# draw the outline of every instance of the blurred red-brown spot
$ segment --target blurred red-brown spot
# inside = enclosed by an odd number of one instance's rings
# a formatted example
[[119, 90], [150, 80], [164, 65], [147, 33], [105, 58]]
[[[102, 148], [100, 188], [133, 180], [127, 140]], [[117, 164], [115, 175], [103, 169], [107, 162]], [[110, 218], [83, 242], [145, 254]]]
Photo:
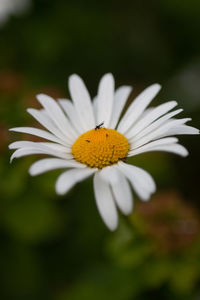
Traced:
[[40, 104], [37, 100], [36, 95], [39, 94], [45, 94], [51, 97], [56, 100], [60, 98], [66, 98], [66, 96], [63, 96], [62, 92], [58, 89], [55, 87], [45, 87], [32, 91], [28, 94], [25, 94], [23, 98], [23, 101], [26, 107], [32, 107], [38, 109], [42, 108]]
[[24, 82], [24, 80], [21, 74], [17, 72], [9, 70], [3, 70], [5, 71], [0, 71], [0, 91], [3, 92], [10, 93], [14, 93], [20, 89], [21, 89], [22, 86]]
[[0, 124], [0, 150], [4, 149], [7, 145], [8, 143], [8, 139], [9, 141], [8, 136], [8, 130], [6, 126], [2, 124]]
[[142, 217], [146, 228], [148, 233], [154, 237], [158, 243], [159, 249], [166, 251], [174, 251], [187, 246], [194, 242], [198, 238], [200, 238], [200, 218], [194, 207], [190, 206], [175, 190], [170, 192], [164, 192], [160, 193], [155, 196], [147, 203], [141, 202], [141, 201], [137, 203], [136, 208], [138, 212]]

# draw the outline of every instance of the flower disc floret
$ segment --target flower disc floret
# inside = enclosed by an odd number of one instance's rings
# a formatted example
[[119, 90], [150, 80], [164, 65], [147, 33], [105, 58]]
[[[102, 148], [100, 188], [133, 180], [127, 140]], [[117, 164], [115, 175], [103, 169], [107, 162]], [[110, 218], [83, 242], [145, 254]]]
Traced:
[[98, 129], [93, 129], [86, 132], [79, 136], [72, 146], [72, 153], [74, 157], [77, 161], [87, 165], [92, 168], [97, 168], [102, 169], [102, 168], [116, 163], [120, 160], [122, 160], [126, 157], [130, 147], [127, 139], [125, 136], [113, 129], [100, 128]]

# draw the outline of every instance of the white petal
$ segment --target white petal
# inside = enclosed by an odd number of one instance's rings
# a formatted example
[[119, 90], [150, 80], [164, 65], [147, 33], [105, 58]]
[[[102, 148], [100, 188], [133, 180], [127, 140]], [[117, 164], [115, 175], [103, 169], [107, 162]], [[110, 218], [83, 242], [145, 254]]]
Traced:
[[106, 181], [110, 183], [116, 203], [123, 214], [127, 215], [131, 213], [133, 209], [133, 199], [130, 187], [128, 182], [124, 175], [114, 166], [110, 166], [112, 167], [107, 167], [103, 168], [100, 174], [101, 177]]
[[148, 143], [138, 148], [134, 149], [134, 143], [131, 148], [131, 149], [128, 154], [128, 156], [133, 156], [142, 153], [146, 152], [153, 151], [154, 148], [163, 145], [161, 146], [166, 145], [173, 144], [178, 142], [178, 139], [173, 137], [174, 138], [165, 138], [159, 139], [155, 141]]
[[119, 175], [117, 171], [114, 167], [115, 166], [106, 166], [108, 167], [104, 167], [99, 173], [100, 177], [102, 177], [104, 180], [105, 181], [109, 183], [115, 183], [115, 184], [119, 182]]
[[70, 145], [72, 143], [71, 140], [66, 137], [52, 121], [47, 115], [44, 111], [40, 110], [32, 109], [27, 109], [27, 112], [33, 116], [38, 122], [51, 132], [65, 143]]
[[144, 153], [144, 152], [159, 151], [169, 152], [185, 157], [188, 155], [188, 152], [186, 148], [179, 144], [178, 144], [174, 143], [176, 144], [165, 145], [153, 147], [151, 149], [141, 152]]
[[126, 136], [129, 139], [136, 135], [154, 121], [172, 109], [177, 105], [177, 102], [175, 101], [171, 101], [160, 105], [152, 110], [146, 115], [142, 118], [132, 127], [127, 131]]
[[147, 108], [146, 108], [139, 118], [138, 119], [135, 125], [142, 119], [145, 117], [147, 116], [145, 115], [147, 115], [157, 107], [152, 106]]
[[45, 109], [47, 112], [50, 118], [52, 119], [63, 134], [65, 136], [73, 142], [77, 137], [77, 135], [66, 116], [64, 114], [62, 110], [59, 106], [57, 102], [52, 98], [48, 96], [43, 94], [40, 94], [36, 96], [38, 100]]
[[97, 103], [98, 99], [96, 95], [93, 99], [92, 105], [93, 107], [94, 116], [95, 120], [95, 124], [97, 124], [98, 123], [97, 118], [98, 113], [97, 112]]
[[19, 158], [21, 157], [30, 155], [35, 154], [45, 154], [66, 159], [72, 159], [73, 157], [71, 155], [67, 154], [63, 155], [65, 154], [57, 154], [59, 153], [54, 154], [51, 152], [45, 151], [45, 152], [41, 150], [33, 148], [20, 148], [22, 149], [17, 149], [12, 155], [10, 159], [10, 161], [11, 163], [14, 158]]
[[117, 204], [120, 210], [126, 215], [130, 214], [132, 212], [133, 208], [133, 199], [131, 191], [129, 184], [124, 175], [121, 174], [120, 183], [118, 184], [113, 184], [112, 187], [113, 193]]
[[45, 151], [47, 149], [51, 149], [52, 151], [56, 151], [66, 153], [71, 153], [71, 148], [58, 144], [47, 142], [41, 142], [23, 141], [17, 141], [13, 143], [12, 142], [9, 146], [9, 149], [15, 149], [27, 147], [35, 147], [36, 149], [40, 149]]
[[190, 120], [192, 120], [189, 118], [185, 118], [181, 119], [174, 119], [166, 121], [164, 124], [155, 130], [146, 135], [142, 138], [138, 140], [134, 143], [134, 148], [137, 148], [147, 143], [152, 140], [157, 139], [161, 137], [167, 136], [167, 131], [174, 127], [181, 125]]
[[45, 154], [65, 159], [73, 159], [73, 156], [70, 154], [57, 151], [51, 149], [51, 148], [43, 146], [39, 146], [34, 145], [33, 147], [27, 147], [21, 148], [15, 151], [12, 155], [10, 159], [11, 163], [14, 158], [17, 158], [33, 154]]
[[[175, 142], [167, 143], [165, 142], [168, 140], [170, 140], [170, 138], [164, 138], [163, 139], [157, 140], [140, 147], [136, 149], [132, 150], [128, 153], [128, 156], [134, 156], [143, 153], [156, 151], [160, 151], [169, 152], [180, 155], [184, 157], [188, 155], [188, 152], [186, 148], [181, 145], [177, 144], [175, 140]], [[175, 138], [171, 138], [172, 139], [178, 140]], [[166, 141], [164, 141], [165, 139]]]
[[161, 88], [162, 87], [158, 84], [154, 84], [147, 88], [140, 94], [135, 99], [129, 107], [126, 112], [119, 124], [117, 130], [122, 133], [125, 133], [134, 123], [139, 118], [146, 108], [157, 94]]
[[69, 118], [73, 126], [78, 133], [81, 134], [85, 132], [84, 128], [81, 123], [79, 119], [78, 113], [77, 112], [72, 102], [67, 99], [59, 99], [59, 103]]
[[183, 111], [183, 109], [179, 109], [165, 115], [154, 122], [140, 132], [134, 137], [131, 139], [130, 140], [131, 142], [135, 142], [144, 136], [158, 128], [162, 125], [168, 120], [174, 116], [178, 114]]
[[12, 128], [8, 130], [11, 131], [23, 133], [25, 133], [40, 137], [51, 141], [63, 144], [65, 143], [63, 141], [52, 134], [44, 130], [36, 128], [28, 127], [15, 127], [17, 128]]
[[108, 183], [102, 179], [99, 173], [101, 172], [97, 172], [94, 177], [94, 191], [97, 207], [102, 218], [107, 227], [112, 231], [116, 229], [118, 224], [118, 216], [117, 211], [112, 194]]
[[188, 156], [189, 153], [187, 149], [181, 145], [179, 144], [171, 144], [173, 145], [159, 147], [154, 149], [154, 151], [161, 151], [170, 152], [184, 157]]
[[29, 147], [33, 146], [35, 142], [27, 141], [17, 141], [12, 143], [7, 147], [10, 149], [17, 149], [23, 147]]
[[126, 164], [122, 162], [119, 162], [117, 166], [119, 169], [127, 178], [131, 183], [134, 189], [140, 198], [145, 201], [149, 199], [151, 194], [155, 192], [156, 188], [155, 183], [151, 175], [142, 169], [134, 166], [132, 165]]
[[69, 90], [77, 112], [81, 123], [85, 131], [89, 130], [95, 127], [95, 122], [92, 105], [89, 93], [85, 86], [84, 82], [82, 80], [78, 75], [75, 74], [69, 77]]
[[185, 125], [180, 125], [169, 129], [166, 133], [165, 136], [168, 135], [166, 136], [177, 135], [188, 135], [186, 134], [194, 135], [199, 134], [199, 130], [191, 126]]
[[34, 149], [32, 148], [22, 148], [24, 149], [19, 149], [14, 152], [11, 156], [10, 158], [10, 162], [12, 162], [14, 158], [19, 158], [21, 157], [30, 155], [35, 154], [44, 154], [43, 151]]
[[105, 74], [100, 81], [98, 90], [97, 101], [97, 125], [103, 122], [105, 127], [109, 127], [112, 112], [114, 96], [114, 79], [112, 75], [113, 74], [107, 73], [109, 74]]
[[30, 175], [35, 176], [51, 170], [63, 168], [85, 168], [86, 166], [77, 162], [74, 160], [68, 160], [53, 158], [44, 158], [46, 159], [39, 160], [32, 164], [29, 170]]
[[66, 193], [77, 183], [83, 180], [91, 175], [96, 172], [96, 169], [89, 168], [85, 168], [83, 169], [75, 169], [69, 170], [61, 174], [58, 178], [56, 184], [56, 193], [62, 195]]
[[132, 90], [133, 89], [129, 86], [121, 86], [123, 87], [119, 87], [116, 91], [114, 97], [113, 109], [111, 119], [109, 126], [109, 128], [110, 128], [114, 129], [116, 126], [119, 120], [121, 114], [124, 108], [126, 102]]

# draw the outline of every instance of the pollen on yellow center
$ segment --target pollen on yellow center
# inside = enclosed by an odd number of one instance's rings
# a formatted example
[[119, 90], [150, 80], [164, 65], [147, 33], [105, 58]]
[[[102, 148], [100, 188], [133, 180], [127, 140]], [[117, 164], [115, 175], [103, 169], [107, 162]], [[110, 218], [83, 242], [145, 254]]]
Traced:
[[79, 136], [72, 146], [72, 153], [74, 157], [77, 161], [87, 165], [88, 166], [94, 168], [98, 168], [100, 169], [106, 166], [114, 164], [126, 157], [130, 147], [128, 141], [125, 136], [113, 129], [101, 128], [93, 129], [86, 132]]

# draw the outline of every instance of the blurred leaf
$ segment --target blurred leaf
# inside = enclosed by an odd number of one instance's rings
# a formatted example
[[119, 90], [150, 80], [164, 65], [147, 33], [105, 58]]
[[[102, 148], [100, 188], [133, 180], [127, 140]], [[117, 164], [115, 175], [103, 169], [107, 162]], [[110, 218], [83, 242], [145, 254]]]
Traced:
[[58, 234], [60, 231], [62, 223], [60, 222], [62, 221], [61, 216], [56, 208], [55, 203], [44, 198], [38, 197], [35, 193], [35, 198], [33, 194], [25, 194], [22, 199], [18, 199], [18, 202], [12, 203], [9, 208], [5, 211], [4, 220], [4, 226], [15, 238], [22, 239], [32, 242], [38, 242], [52, 237]]

